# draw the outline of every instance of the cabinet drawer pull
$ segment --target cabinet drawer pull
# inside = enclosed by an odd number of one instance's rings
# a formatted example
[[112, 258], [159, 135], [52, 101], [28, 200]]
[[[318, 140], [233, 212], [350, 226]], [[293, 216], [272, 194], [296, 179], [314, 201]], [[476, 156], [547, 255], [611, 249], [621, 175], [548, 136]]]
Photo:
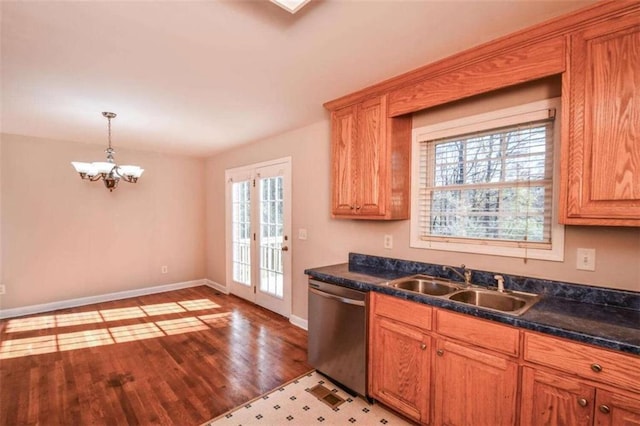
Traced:
[[582, 407], [586, 407], [588, 405], [588, 401], [584, 398], [578, 398], [577, 400], [578, 404]]
[[437, 355], [439, 356], [443, 356], [444, 352], [444, 350], [440, 349], [437, 350]]
[[427, 346], [426, 344], [422, 343], [420, 346], [421, 350], [426, 350]]
[[602, 404], [604, 405], [600, 405], [599, 408], [600, 411], [605, 414], [609, 414], [610, 412], [610, 408], [606, 405]]
[[593, 371], [597, 373], [600, 373], [603, 369], [601, 365], [596, 363], [595, 363], [591, 365], [592, 372]]

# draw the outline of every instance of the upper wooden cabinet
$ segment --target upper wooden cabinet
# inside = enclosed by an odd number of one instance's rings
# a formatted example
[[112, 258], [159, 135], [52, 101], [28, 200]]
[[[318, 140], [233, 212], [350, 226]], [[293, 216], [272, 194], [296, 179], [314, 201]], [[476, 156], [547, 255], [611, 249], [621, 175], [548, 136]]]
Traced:
[[379, 96], [336, 110], [332, 112], [332, 173], [333, 177], [332, 210], [333, 217], [340, 218], [367, 219], [407, 219], [409, 215], [411, 117], [387, 118], [387, 96]]
[[499, 38], [328, 102], [324, 106], [332, 112], [333, 134], [333, 201], [332, 212], [334, 217], [371, 219], [404, 219], [409, 217], [409, 168], [411, 120], [408, 116], [414, 112], [554, 75], [563, 75], [563, 111], [559, 221], [566, 224], [640, 226], [640, 71], [640, 1], [601, 1], [575, 12]]
[[561, 222], [568, 224], [640, 226], [640, 71], [640, 2], [636, 8], [623, 15], [594, 24], [570, 36], [570, 58], [563, 82], [563, 100], [566, 120], [563, 127]]

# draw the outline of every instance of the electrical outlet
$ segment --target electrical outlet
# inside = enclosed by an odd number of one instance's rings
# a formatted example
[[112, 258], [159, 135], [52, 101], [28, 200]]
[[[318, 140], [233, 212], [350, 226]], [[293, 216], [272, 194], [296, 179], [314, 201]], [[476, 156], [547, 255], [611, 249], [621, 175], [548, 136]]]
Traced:
[[307, 240], [307, 229], [301, 228], [300, 227], [298, 234], [298, 239], [301, 240]]
[[582, 248], [578, 248], [577, 250], [576, 269], [581, 270], [591, 271], [595, 271], [595, 262], [596, 250], [594, 249]]
[[3, 284], [1, 285], [0, 286], [0, 295], [4, 295], [6, 291], [5, 285]]
[[385, 234], [387, 235], [384, 235], [384, 248], [387, 249], [392, 249], [393, 247], [393, 236], [389, 234]]
[[168, 272], [168, 266], [164, 265], [161, 268], [161, 273], [163, 274], [167, 274]]

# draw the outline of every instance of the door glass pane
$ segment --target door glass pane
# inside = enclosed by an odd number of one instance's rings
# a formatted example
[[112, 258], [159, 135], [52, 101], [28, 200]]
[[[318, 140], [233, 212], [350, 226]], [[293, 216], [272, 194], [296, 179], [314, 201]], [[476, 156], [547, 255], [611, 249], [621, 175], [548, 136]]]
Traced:
[[260, 179], [260, 216], [261, 220], [260, 227], [260, 291], [279, 298], [283, 298], [283, 267], [282, 260], [283, 228], [283, 176], [278, 176]]
[[251, 237], [250, 208], [250, 181], [245, 181], [232, 183], [232, 245], [233, 279], [235, 282], [249, 286], [251, 282], [250, 241]]

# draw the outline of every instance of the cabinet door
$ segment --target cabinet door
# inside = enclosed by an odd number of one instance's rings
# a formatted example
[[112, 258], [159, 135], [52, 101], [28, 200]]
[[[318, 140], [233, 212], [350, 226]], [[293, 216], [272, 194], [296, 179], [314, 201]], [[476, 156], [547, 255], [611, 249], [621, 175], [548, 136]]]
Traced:
[[357, 136], [356, 113], [356, 106], [351, 106], [336, 111], [332, 113], [332, 174], [333, 178], [332, 187], [332, 213], [335, 215], [350, 215], [355, 213], [355, 189], [358, 182], [354, 182], [355, 175], [354, 156], [354, 144]]
[[598, 389], [597, 394], [595, 413], [595, 424], [599, 426], [614, 426], [623, 425], [627, 426], [636, 425], [640, 425], [640, 399]]
[[607, 20], [574, 35], [571, 39], [571, 52], [569, 69], [564, 81], [569, 85], [569, 130], [564, 132], [569, 141], [563, 149], [563, 167], [567, 172], [567, 178], [563, 177], [563, 185], [567, 185], [563, 208], [565, 223], [582, 224], [640, 226], [640, 95], [640, 21], [636, 12], [632, 12], [625, 16]]
[[435, 424], [456, 426], [471, 425], [514, 425], [516, 420], [516, 396], [518, 380], [518, 366], [516, 362], [501, 356], [493, 355], [441, 339], [437, 343], [437, 354], [435, 358], [435, 397], [434, 416]]
[[385, 215], [386, 193], [388, 192], [386, 175], [387, 171], [388, 156], [387, 142], [385, 137], [386, 109], [386, 97], [377, 97], [359, 104], [357, 142], [354, 154], [357, 159], [358, 176], [357, 183], [358, 187], [356, 208], [361, 215]]
[[592, 421], [592, 415], [595, 403], [595, 389], [577, 379], [565, 377], [524, 366], [522, 380], [521, 415], [521, 426], [535, 426], [540, 425], [559, 426], [563, 425], [570, 426], [590, 425]]
[[374, 317], [373, 331], [372, 368], [372, 396], [409, 417], [424, 424], [429, 423], [430, 378], [429, 359], [430, 345], [430, 338], [422, 333], [417, 329], [380, 317]]

